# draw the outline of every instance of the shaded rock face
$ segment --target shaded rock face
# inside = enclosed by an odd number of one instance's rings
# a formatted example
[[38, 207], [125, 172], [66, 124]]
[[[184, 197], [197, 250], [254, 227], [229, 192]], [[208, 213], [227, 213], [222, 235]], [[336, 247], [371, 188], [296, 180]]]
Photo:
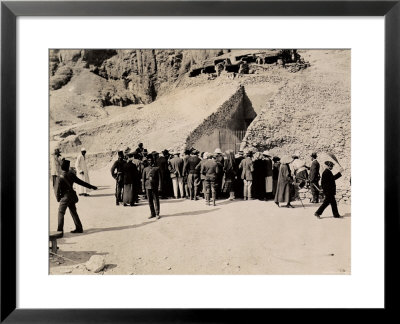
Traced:
[[249, 125], [257, 115], [253, 108], [250, 100], [246, 94], [244, 86], [240, 86], [236, 92], [226, 101], [219, 107], [217, 111], [213, 113], [207, 118], [195, 129], [189, 135], [186, 142], [188, 147], [192, 147], [192, 146], [201, 151], [213, 152], [218, 147], [223, 150], [232, 149], [236, 151], [235, 142], [242, 140], [237, 138], [238, 131], [245, 131]]

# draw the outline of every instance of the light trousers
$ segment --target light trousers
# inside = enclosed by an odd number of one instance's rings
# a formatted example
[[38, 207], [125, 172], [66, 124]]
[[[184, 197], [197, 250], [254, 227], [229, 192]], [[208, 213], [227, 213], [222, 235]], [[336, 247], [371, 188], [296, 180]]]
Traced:
[[251, 198], [252, 196], [251, 192], [252, 186], [252, 180], [244, 180], [246, 179], [243, 180], [244, 186], [244, 191], [243, 189], [244, 197], [245, 198]]
[[182, 198], [184, 196], [183, 181], [183, 177], [174, 177], [176, 178], [172, 178], [173, 189], [175, 198], [178, 198], [178, 188], [179, 186], [179, 191]]

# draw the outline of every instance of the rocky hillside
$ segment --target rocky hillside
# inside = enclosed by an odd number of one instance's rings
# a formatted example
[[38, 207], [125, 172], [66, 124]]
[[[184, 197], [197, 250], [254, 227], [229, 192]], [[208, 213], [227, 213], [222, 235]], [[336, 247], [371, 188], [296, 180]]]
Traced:
[[[246, 50], [181, 50], [50, 50], [50, 140], [61, 147], [65, 154], [75, 154], [82, 145], [98, 157], [96, 163], [120, 147], [136, 145], [138, 141], [144, 141], [149, 149], [181, 148], [193, 141], [191, 134], [203, 133], [206, 124], [212, 128], [216, 125], [226, 125], [227, 116], [224, 111], [236, 111], [228, 105], [233, 95], [239, 88], [244, 93], [256, 115], [249, 127], [241, 147], [262, 150], [268, 149], [280, 156], [300, 151], [302, 158], [308, 159], [311, 151], [323, 152], [328, 151], [335, 153], [346, 170], [342, 182], [347, 184], [350, 177], [350, 127], [350, 50], [301, 50], [297, 52], [307, 64], [280, 64], [273, 55], [274, 51]], [[213, 65], [228, 58], [237, 59], [249, 53], [258, 58], [249, 62], [245, 73], [238, 73], [228, 69], [217, 73]], [[276, 61], [260, 63], [258, 59], [267, 54]], [[230, 68], [237, 68], [239, 64], [232, 61]]]
[[269, 149], [273, 153], [280, 156], [299, 151], [304, 159], [308, 160], [310, 152], [333, 152], [346, 170], [343, 178], [340, 183], [349, 183], [351, 162], [350, 158], [351, 148], [351, 114], [350, 105], [351, 101], [350, 74], [350, 51], [334, 51], [317, 50], [299, 52], [310, 61], [311, 67], [298, 73], [294, 73], [288, 78], [284, 82], [269, 100], [266, 106], [258, 115], [249, 128], [243, 146], [248, 148], [253, 147], [259, 150]]

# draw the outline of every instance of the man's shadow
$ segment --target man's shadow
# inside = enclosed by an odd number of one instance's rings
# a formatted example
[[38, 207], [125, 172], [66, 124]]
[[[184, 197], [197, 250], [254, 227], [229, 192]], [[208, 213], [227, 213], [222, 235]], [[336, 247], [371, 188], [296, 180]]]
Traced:
[[165, 215], [161, 216], [161, 220], [163, 218], [181, 216], [193, 216], [210, 213], [216, 211], [220, 210], [220, 208], [211, 208], [209, 209], [194, 211], [190, 211], [177, 213], [173, 214]]

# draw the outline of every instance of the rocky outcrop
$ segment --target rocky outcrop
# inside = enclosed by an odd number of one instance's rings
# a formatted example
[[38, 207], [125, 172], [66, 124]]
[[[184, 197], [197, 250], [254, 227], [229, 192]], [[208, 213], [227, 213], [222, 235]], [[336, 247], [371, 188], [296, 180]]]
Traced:
[[211, 57], [224, 54], [227, 51], [221, 50], [157, 50], [138, 49], [134, 50], [50, 50], [50, 74], [51, 84], [58, 84], [55, 87], [51, 86], [51, 89], [55, 90], [66, 84], [71, 78], [72, 73], [68, 78], [64, 78], [65, 82], [53, 81], [59, 73], [58, 70], [62, 67], [68, 68], [72, 71], [76, 66], [87, 68], [92, 72], [107, 80], [121, 81], [122, 87], [113, 92], [105, 93], [99, 102], [104, 106], [111, 105], [147, 104], [153, 102], [160, 94], [164, 94], [174, 83], [194, 65], [198, 64]]

